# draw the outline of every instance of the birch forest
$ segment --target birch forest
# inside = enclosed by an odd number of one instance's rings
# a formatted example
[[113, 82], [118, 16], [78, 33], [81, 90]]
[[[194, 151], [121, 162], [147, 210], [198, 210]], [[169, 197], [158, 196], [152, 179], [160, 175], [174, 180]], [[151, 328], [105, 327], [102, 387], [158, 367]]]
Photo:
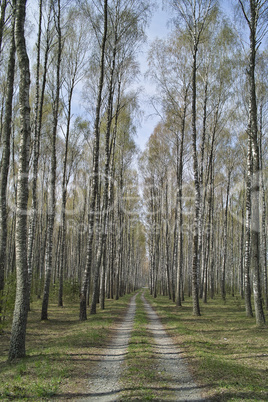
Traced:
[[[202, 315], [202, 305], [215, 297], [240, 299], [245, 307], [245, 316], [252, 317], [258, 326], [264, 324], [268, 301], [267, 261], [268, 93], [268, 50], [267, 45], [268, 5], [266, 0], [169, 0], [156, 2], [145, 0], [1, 0], [0, 14], [0, 326], [12, 319], [9, 360], [25, 356], [25, 339], [28, 313], [34, 300], [41, 299], [40, 320], [49, 320], [49, 304], [53, 302], [63, 307], [66, 302], [77, 303], [77, 316], [83, 322], [99, 308], [104, 309], [106, 299], [117, 299], [142, 287], [149, 287], [152, 296], [165, 295], [180, 308], [186, 298], [191, 297], [194, 316]], [[140, 101], [143, 94], [139, 57], [145, 46], [147, 29], [158, 6], [170, 14], [168, 36], [158, 38], [148, 44], [146, 81], [158, 88], [154, 95], [147, 94], [148, 104], [152, 105], [159, 122], [147, 136], [146, 146], [142, 149], [137, 134], [147, 115]]]

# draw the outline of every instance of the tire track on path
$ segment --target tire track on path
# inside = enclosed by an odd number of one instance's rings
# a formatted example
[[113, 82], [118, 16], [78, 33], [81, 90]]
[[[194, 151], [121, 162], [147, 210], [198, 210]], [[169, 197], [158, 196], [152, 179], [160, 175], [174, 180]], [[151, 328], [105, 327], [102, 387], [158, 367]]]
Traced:
[[[198, 402], [205, 401], [201, 396], [200, 390], [194, 381], [188, 369], [187, 365], [181, 356], [181, 353], [165, 330], [157, 314], [153, 309], [142, 293], [141, 297], [148, 319], [148, 329], [153, 336], [153, 344], [152, 344], [154, 356], [152, 368], [156, 372], [159, 383], [150, 383], [149, 377], [147, 387], [152, 389], [155, 393], [154, 401], [194, 401]], [[128, 351], [128, 347], [134, 324], [136, 309], [136, 293], [131, 300], [127, 312], [123, 321], [116, 329], [111, 342], [99, 358], [99, 362], [94, 368], [94, 373], [90, 375], [87, 396], [81, 399], [76, 399], [76, 401], [97, 401], [102, 402], [134, 400], [133, 396], [129, 398], [124, 392], [133, 390], [121, 384], [121, 380], [124, 368], [123, 362]], [[135, 400], [143, 400], [140, 394]], [[136, 383], [133, 389], [135, 391]]]
[[104, 402], [115, 401], [119, 399], [122, 388], [119, 382], [123, 369], [122, 364], [126, 354], [133, 326], [136, 309], [136, 303], [135, 301], [137, 294], [131, 299], [127, 312], [123, 321], [115, 331], [111, 343], [104, 352], [105, 357], [101, 359], [95, 369], [93, 375], [90, 375], [89, 387], [89, 391], [86, 398], [79, 399], [79, 401], [95, 401]]
[[206, 401], [201, 396], [200, 390], [194, 381], [188, 369], [187, 365], [180, 356], [181, 352], [175, 345], [172, 338], [167, 334], [158, 316], [143, 295], [141, 296], [149, 321], [148, 329], [152, 332], [155, 342], [153, 346], [154, 353], [157, 358], [157, 369], [162, 381], [166, 385], [161, 389], [161, 398], [158, 400], [165, 401]]

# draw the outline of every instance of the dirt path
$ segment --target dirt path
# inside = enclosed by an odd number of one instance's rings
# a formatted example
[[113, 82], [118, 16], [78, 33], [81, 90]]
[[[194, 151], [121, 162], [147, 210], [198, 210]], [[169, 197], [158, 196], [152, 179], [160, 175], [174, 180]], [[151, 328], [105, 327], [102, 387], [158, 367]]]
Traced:
[[203, 401], [198, 388], [188, 370], [187, 365], [181, 356], [181, 352], [174, 344], [173, 340], [166, 332], [157, 315], [145, 298], [142, 294], [142, 298], [149, 321], [148, 329], [152, 332], [155, 342], [153, 346], [154, 353], [157, 357], [157, 370], [161, 373], [162, 381], [165, 385], [165, 389], [162, 389], [161, 400], [166, 401]]
[[137, 294], [131, 298], [128, 310], [124, 319], [120, 326], [116, 329], [111, 343], [104, 352], [102, 357], [94, 371], [94, 376], [90, 375], [89, 388], [89, 392], [87, 392], [87, 397], [79, 400], [80, 401], [100, 401], [102, 402], [115, 401], [119, 399], [119, 394], [122, 390], [119, 383], [122, 371], [122, 363], [126, 354], [135, 316], [136, 305], [135, 301]]
[[[156, 400], [161, 401], [203, 401], [197, 386], [194, 382], [185, 363], [173, 341], [167, 334], [157, 315], [142, 294], [142, 299], [149, 321], [148, 328], [151, 332], [155, 341], [153, 346], [156, 364], [154, 364], [154, 370], [157, 370], [161, 378], [161, 382], [164, 386], [158, 389], [158, 396]], [[78, 401], [99, 401], [103, 402], [110, 401], [124, 401], [122, 394], [124, 391], [124, 387], [120, 381], [123, 369], [123, 362], [126, 355], [129, 342], [134, 321], [136, 308], [136, 294], [131, 300], [128, 310], [123, 322], [115, 331], [112, 343], [108, 346], [94, 371], [94, 375], [91, 375], [88, 387], [87, 397]]]

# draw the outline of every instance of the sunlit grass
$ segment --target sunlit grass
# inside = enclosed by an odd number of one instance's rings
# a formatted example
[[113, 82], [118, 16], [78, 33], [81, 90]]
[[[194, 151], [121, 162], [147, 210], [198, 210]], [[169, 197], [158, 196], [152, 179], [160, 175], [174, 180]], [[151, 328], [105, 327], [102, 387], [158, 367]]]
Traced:
[[177, 308], [168, 298], [159, 296], [155, 299], [149, 296], [151, 302], [160, 316], [169, 334], [175, 338], [176, 342], [187, 358], [195, 379], [201, 385], [205, 386], [206, 394], [213, 400], [227, 401], [231, 400], [236, 401], [268, 400], [267, 380], [268, 376], [268, 326], [261, 328], [256, 327], [255, 320], [246, 317], [243, 306], [243, 302], [230, 296], [224, 305], [220, 297], [210, 301], [206, 304], [201, 303], [201, 317], [192, 317], [192, 309], [191, 300], [187, 299], [181, 308]]
[[[27, 358], [11, 363], [7, 363], [10, 333], [10, 326], [5, 327], [4, 333], [0, 335], [0, 399], [4, 401], [13, 400], [55, 400], [85, 397], [89, 391], [87, 387], [88, 379], [113, 331], [114, 325], [123, 315], [131, 296], [131, 294], [117, 301], [106, 301], [106, 310], [100, 311], [85, 322], [78, 321], [79, 305], [66, 304], [64, 308], [58, 308], [54, 303], [49, 308], [49, 321], [40, 322], [40, 302], [34, 302], [29, 316], [27, 332]], [[147, 295], [160, 316], [169, 334], [173, 336], [186, 357], [194, 377], [200, 386], [205, 386], [205, 393], [210, 400], [229, 401], [237, 401], [268, 400], [267, 380], [268, 376], [268, 327], [257, 328], [254, 319], [250, 319], [245, 316], [243, 302], [238, 298], [228, 297], [224, 305], [219, 297], [209, 301], [207, 305], [201, 304], [201, 317], [192, 316], [191, 299], [186, 299], [182, 308], [178, 308], [166, 297], [153, 298]], [[124, 386], [127, 390], [124, 401], [136, 398], [140, 400], [152, 400], [158, 396], [158, 388], [166, 386], [159, 381], [161, 377], [152, 350], [153, 339], [147, 329], [147, 318], [139, 296], [137, 302], [137, 313], [125, 363]]]
[[97, 315], [89, 316], [86, 322], [78, 321], [79, 309], [79, 304], [66, 305], [63, 309], [51, 304], [48, 311], [49, 321], [40, 322], [40, 302], [33, 302], [28, 321], [26, 343], [27, 357], [11, 363], [7, 363], [10, 333], [10, 325], [0, 336], [0, 400], [46, 400], [50, 398], [61, 398], [73, 396], [86, 396], [88, 379], [96, 363], [112, 332], [114, 325], [123, 315], [131, 296], [129, 295], [117, 301], [111, 300], [106, 301], [106, 307], [104, 311], [98, 310]]

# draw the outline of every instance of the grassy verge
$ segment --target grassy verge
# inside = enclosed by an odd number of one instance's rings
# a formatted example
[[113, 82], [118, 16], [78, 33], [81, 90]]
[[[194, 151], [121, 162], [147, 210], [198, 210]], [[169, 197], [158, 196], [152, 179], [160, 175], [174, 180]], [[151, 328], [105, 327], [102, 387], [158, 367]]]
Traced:
[[97, 315], [89, 316], [86, 322], [78, 321], [79, 309], [79, 304], [66, 305], [63, 309], [51, 304], [49, 308], [49, 321], [40, 323], [40, 310], [41, 306], [39, 302], [33, 303], [31, 312], [29, 313], [26, 343], [27, 357], [11, 363], [7, 363], [10, 333], [8, 326], [0, 336], [0, 400], [50, 400], [54, 398], [57, 400], [66, 399], [73, 397], [86, 396], [87, 392], [87, 382], [90, 371], [94, 370], [94, 366], [111, 333], [113, 326], [123, 315], [131, 296], [129, 295], [117, 301], [108, 300], [104, 311], [99, 310]]
[[147, 329], [148, 320], [139, 294], [136, 299], [136, 313], [134, 321], [134, 325], [129, 344], [128, 351], [124, 364], [125, 366], [122, 381], [124, 390], [121, 400], [125, 401], [136, 400], [154, 400], [156, 397], [156, 388], [159, 384], [159, 380], [157, 372], [154, 368], [154, 358], [152, 344], [154, 343], [150, 333]]
[[243, 305], [239, 298], [228, 298], [224, 305], [219, 297], [201, 306], [202, 317], [192, 317], [192, 306], [190, 298], [185, 301], [182, 308], [177, 308], [168, 298], [159, 296], [155, 300], [147, 294], [148, 298], [161, 318], [169, 334], [174, 337], [187, 358], [190, 367], [197, 382], [204, 387], [205, 393], [211, 401], [250, 401], [255, 400], [264, 401], [268, 400], [268, 389], [267, 385], [268, 371], [268, 330], [267, 325], [262, 328], [257, 328], [254, 319], [246, 318]]

